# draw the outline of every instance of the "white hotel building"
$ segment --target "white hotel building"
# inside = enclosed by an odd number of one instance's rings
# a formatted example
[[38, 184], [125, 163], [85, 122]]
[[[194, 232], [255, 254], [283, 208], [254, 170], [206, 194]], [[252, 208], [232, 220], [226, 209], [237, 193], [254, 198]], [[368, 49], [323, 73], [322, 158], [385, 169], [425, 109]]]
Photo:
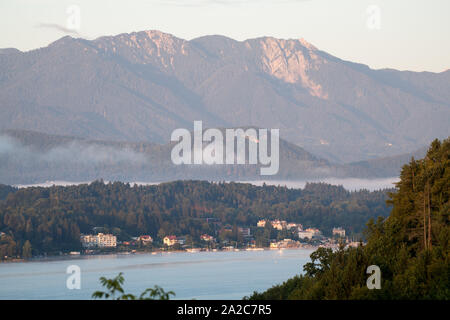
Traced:
[[117, 245], [117, 239], [115, 235], [109, 234], [98, 233], [97, 235], [81, 235], [80, 239], [83, 247], [88, 247], [86, 248], [95, 247], [101, 247], [99, 248], [108, 247], [116, 247]]

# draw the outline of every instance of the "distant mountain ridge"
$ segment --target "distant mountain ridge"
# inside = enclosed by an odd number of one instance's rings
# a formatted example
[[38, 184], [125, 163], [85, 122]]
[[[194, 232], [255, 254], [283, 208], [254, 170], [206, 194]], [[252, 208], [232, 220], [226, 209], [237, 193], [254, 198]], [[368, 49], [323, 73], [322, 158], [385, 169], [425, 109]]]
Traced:
[[449, 137], [450, 101], [450, 71], [439, 73], [398, 71], [389, 69], [373, 70], [364, 65], [341, 60], [318, 49], [304, 40], [285, 40], [268, 37], [239, 41], [220, 36], [207, 36], [187, 41], [159, 31], [145, 31], [98, 38], [93, 41], [64, 37], [44, 48], [26, 52], [13, 49], [2, 50], [0, 56], [0, 129], [23, 129], [61, 135], [69, 135], [99, 140], [148, 141], [164, 144], [168, 142], [172, 131], [179, 127], [191, 129], [194, 120], [203, 120], [206, 127], [233, 127], [252, 126], [280, 129], [281, 137], [321, 157], [338, 163], [367, 160], [378, 157], [387, 157], [410, 152], [428, 144], [432, 139]]
[[374, 159], [346, 164], [340, 167], [344, 171], [343, 175], [352, 177], [367, 178], [398, 177], [401, 167], [410, 162], [412, 158], [419, 159], [424, 158], [427, 151], [427, 147], [423, 147], [413, 152], [395, 156], [378, 158]]
[[[179, 179], [228, 180], [237, 180], [260, 179], [259, 165], [174, 165], [171, 160], [171, 153], [174, 143], [162, 145], [143, 142], [121, 142], [94, 140], [67, 136], [50, 135], [38, 132], [17, 130], [7, 130], [0, 133], [0, 183], [11, 184], [27, 184], [44, 182], [48, 180], [83, 181], [90, 181], [98, 179], [105, 179], [111, 181], [139, 181], [146, 182], [169, 181]], [[316, 157], [299, 147], [285, 141], [280, 140], [280, 172], [275, 176], [265, 176], [265, 178], [291, 179], [324, 176], [328, 175], [333, 167], [325, 160]]]

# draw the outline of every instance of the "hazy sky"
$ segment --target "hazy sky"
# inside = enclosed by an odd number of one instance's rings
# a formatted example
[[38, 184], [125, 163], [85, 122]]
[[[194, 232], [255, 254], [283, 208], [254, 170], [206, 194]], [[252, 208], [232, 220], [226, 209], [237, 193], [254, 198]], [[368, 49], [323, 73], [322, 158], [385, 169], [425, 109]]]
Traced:
[[374, 69], [387, 67], [405, 70], [441, 72], [450, 68], [450, 0], [444, 0], [238, 0], [33, 0], [0, 0], [0, 48], [15, 47], [21, 50], [28, 50], [44, 46], [67, 34], [77, 37], [91, 39], [104, 35], [112, 35], [127, 32], [157, 29], [185, 39], [190, 39], [204, 35], [219, 34], [240, 40], [262, 36], [272, 36], [280, 38], [303, 38], [317, 47], [343, 59], [367, 64]]

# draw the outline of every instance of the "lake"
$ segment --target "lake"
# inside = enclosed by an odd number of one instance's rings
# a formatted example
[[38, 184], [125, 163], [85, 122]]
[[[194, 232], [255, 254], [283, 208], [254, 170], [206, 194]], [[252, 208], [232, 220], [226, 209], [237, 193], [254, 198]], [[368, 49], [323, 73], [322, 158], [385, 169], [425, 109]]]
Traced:
[[[89, 299], [94, 291], [102, 289], [99, 282], [99, 277], [103, 276], [111, 278], [123, 271], [125, 279], [124, 289], [127, 293], [140, 294], [144, 289], [158, 285], [177, 294], [175, 299], [239, 299], [255, 291], [262, 291], [301, 272], [304, 264], [309, 261], [309, 256], [314, 249], [291, 249], [283, 250], [246, 251], [232, 252], [221, 251], [215, 252], [198, 252], [194, 253], [184, 252], [145, 254], [89, 256], [82, 256], [60, 260], [52, 260], [6, 263], [0, 264], [0, 299]], [[69, 276], [66, 272], [69, 265], [78, 265], [81, 270], [81, 289], [67, 290], [66, 281]]]

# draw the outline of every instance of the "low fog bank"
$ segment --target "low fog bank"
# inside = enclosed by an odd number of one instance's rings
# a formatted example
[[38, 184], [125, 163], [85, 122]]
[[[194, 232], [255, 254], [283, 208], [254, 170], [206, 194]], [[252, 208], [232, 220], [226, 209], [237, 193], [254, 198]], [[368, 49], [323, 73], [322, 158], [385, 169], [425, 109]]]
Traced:
[[389, 174], [382, 175], [382, 170], [376, 170], [377, 175], [371, 174], [365, 167], [337, 166], [320, 159], [315, 159], [311, 155], [284, 142], [280, 146], [280, 162], [278, 174], [270, 176], [260, 176], [260, 165], [174, 165], [171, 160], [171, 145], [157, 145], [146, 143], [128, 143], [96, 141], [68, 137], [44, 135], [31, 132], [20, 132], [13, 136], [0, 133], [0, 183], [19, 186], [40, 185], [46, 186], [54, 184], [61, 185], [80, 183], [102, 179], [108, 181], [138, 182], [143, 184], [182, 180], [237, 181], [247, 181], [257, 184], [285, 185], [295, 187], [302, 187], [308, 182], [323, 182], [343, 186], [350, 190], [365, 188], [370, 190], [392, 187], [398, 170], [384, 171]]
[[38, 183], [49, 180], [88, 181], [99, 178], [104, 175], [113, 178], [120, 178], [122, 168], [135, 168], [142, 167], [147, 161], [145, 155], [126, 148], [117, 148], [105, 145], [88, 144], [81, 141], [73, 141], [63, 144], [49, 147], [45, 145], [25, 145], [10, 136], [0, 136], [0, 183], [11, 184], [24, 184]]
[[4, 160], [9, 157], [13, 157], [14, 160], [26, 165], [38, 165], [44, 162], [52, 164], [64, 163], [67, 164], [73, 163], [89, 165], [97, 165], [103, 163], [117, 164], [126, 163], [143, 164], [145, 160], [144, 154], [139, 154], [129, 149], [122, 149], [99, 145], [87, 144], [75, 140], [64, 145], [53, 147], [48, 150], [43, 150], [36, 147], [23, 145], [18, 141], [11, 137], [4, 135], [0, 137], [0, 157]]
[[[324, 183], [337, 186], [341, 186], [350, 191], [355, 191], [364, 190], [373, 191], [394, 188], [399, 179], [398, 177], [390, 177], [392, 178], [378, 179], [368, 179], [346, 178], [329, 178], [298, 181], [280, 180], [264, 180], [242, 181], [224, 181], [226, 182], [249, 183], [258, 186], [262, 186], [263, 184], [277, 186], [283, 186], [294, 189], [304, 189], [307, 183]], [[92, 181], [75, 182], [63, 181], [46, 181], [46, 182], [34, 184], [19, 184], [14, 186], [19, 188], [36, 187], [50, 187], [54, 185], [59, 186], [67, 186], [85, 184], [91, 183]], [[146, 186], [147, 185], [157, 185], [161, 183], [171, 182], [176, 180], [171, 181], [157, 182], [127, 181], [132, 185]], [[107, 183], [110, 181], [105, 181], [103, 182]]]
[[354, 178], [329, 178], [308, 180], [298, 181], [284, 181], [272, 180], [250, 181], [239, 181], [250, 183], [258, 186], [262, 186], [265, 182], [266, 185], [283, 186], [290, 188], [299, 188], [303, 189], [307, 183], [324, 183], [338, 186], [342, 186], [346, 189], [350, 191], [356, 191], [365, 189], [371, 191], [393, 188], [395, 187], [395, 183], [399, 181], [399, 177], [391, 177], [389, 178], [364, 179]]

